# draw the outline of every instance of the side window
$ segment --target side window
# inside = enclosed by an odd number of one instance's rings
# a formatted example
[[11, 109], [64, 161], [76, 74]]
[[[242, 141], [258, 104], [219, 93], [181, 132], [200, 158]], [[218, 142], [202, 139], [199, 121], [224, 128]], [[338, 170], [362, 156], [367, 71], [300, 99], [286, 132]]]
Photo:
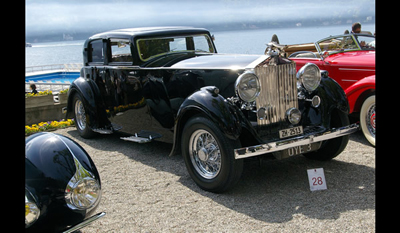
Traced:
[[89, 49], [90, 53], [89, 54], [89, 62], [96, 62], [103, 63], [104, 61], [103, 43], [101, 39], [99, 40], [95, 40], [91, 42], [90, 41]]
[[111, 61], [109, 62], [132, 62], [133, 60], [131, 52], [131, 45], [129, 40], [119, 39], [112, 39], [110, 40], [111, 50]]
[[202, 51], [207, 52], [214, 53], [214, 50], [211, 42], [208, 36], [204, 35], [200, 36], [197, 36], [193, 37], [194, 44], [195, 46], [195, 50], [198, 51]]

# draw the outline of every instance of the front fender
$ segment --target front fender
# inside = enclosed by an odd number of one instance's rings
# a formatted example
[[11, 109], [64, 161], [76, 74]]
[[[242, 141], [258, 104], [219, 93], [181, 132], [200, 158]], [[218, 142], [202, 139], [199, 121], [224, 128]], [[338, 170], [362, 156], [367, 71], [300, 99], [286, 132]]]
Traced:
[[63, 231], [69, 226], [77, 224], [81, 222], [87, 217], [94, 213], [99, 204], [101, 196], [100, 194], [98, 200], [92, 207], [84, 209], [73, 209], [67, 206], [65, 195], [65, 191], [69, 182], [77, 171], [76, 161], [83, 167], [85, 172], [90, 172], [97, 181], [101, 187], [100, 177], [97, 168], [87, 152], [77, 143], [71, 139], [65, 136], [57, 134], [45, 132], [40, 132], [25, 138], [25, 188], [34, 199], [36, 205], [40, 211], [40, 216], [25, 232], [59, 232]]
[[357, 112], [359, 112], [362, 104], [365, 99], [369, 94], [374, 92], [375, 90], [375, 75], [372, 75], [360, 80], [349, 87], [345, 90], [346, 95], [348, 99], [350, 109], [350, 113]]
[[241, 133], [242, 129], [240, 111], [236, 106], [230, 104], [225, 98], [218, 94], [219, 89], [213, 86], [208, 86], [202, 88], [185, 99], [178, 111], [174, 128], [174, 143], [171, 155], [176, 153], [179, 149], [180, 137], [186, 122], [193, 116], [197, 114], [202, 114], [206, 116], [219, 127], [226, 137], [232, 140], [237, 140]]
[[237, 115], [239, 111], [232, 105], [228, 103], [226, 99], [220, 95], [215, 93], [216, 87], [207, 86], [189, 96], [182, 104], [178, 112], [177, 123], [182, 118], [183, 118], [186, 113], [191, 110], [196, 110], [201, 112], [209, 117], [222, 131], [229, 139], [235, 140], [239, 137], [242, 129], [240, 122]]
[[346, 95], [344, 91], [338, 83], [327, 75], [327, 73], [323, 73], [321, 80], [321, 84], [317, 90], [317, 93], [321, 98], [323, 102], [322, 106], [324, 114], [323, 115], [323, 122], [328, 128], [330, 125], [332, 112], [336, 109], [346, 114], [349, 114], [349, 106], [348, 101]]

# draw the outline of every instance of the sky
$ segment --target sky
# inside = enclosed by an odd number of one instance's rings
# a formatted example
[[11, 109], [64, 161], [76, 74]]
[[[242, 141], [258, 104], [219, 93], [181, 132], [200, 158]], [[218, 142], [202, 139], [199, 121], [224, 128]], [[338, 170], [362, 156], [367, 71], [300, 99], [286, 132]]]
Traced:
[[120, 28], [147, 26], [202, 26], [235, 23], [246, 23], [272, 21], [302, 20], [311, 18], [320, 19], [334, 17], [338, 18], [355, 16], [359, 15], [375, 17], [375, 0], [322, 0], [316, 1], [310, 0], [194, 0], [115, 0], [25, 0], [25, 28], [26, 36], [43, 35], [47, 33], [69, 33], [102, 31]]

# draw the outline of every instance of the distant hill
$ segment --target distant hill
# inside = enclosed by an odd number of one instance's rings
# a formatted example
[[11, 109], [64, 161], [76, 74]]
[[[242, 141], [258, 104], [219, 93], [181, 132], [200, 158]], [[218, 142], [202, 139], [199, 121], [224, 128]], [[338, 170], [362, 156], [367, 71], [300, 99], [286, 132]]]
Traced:
[[[199, 24], [185, 25], [183, 22], [180, 26], [190, 26], [207, 28], [212, 33], [217, 31], [248, 30], [272, 28], [277, 28], [306, 27], [320, 26], [339, 25], [343, 25], [348, 28], [353, 22], [360, 22], [366, 24], [375, 23], [375, 16], [360, 16], [358, 17], [349, 17], [345, 18], [341, 17], [333, 17], [329, 19], [321, 19], [317, 18], [313, 19], [302, 19], [282, 21], [278, 19], [267, 21], [251, 22], [247, 21], [219, 24]], [[53, 31], [36, 35], [26, 35], [26, 42], [31, 43], [62, 41], [66, 39], [66, 35], [74, 40], [84, 40], [94, 34], [118, 28], [122, 28], [116, 25], [114, 28], [109, 28], [95, 29], [77, 32], [78, 31]], [[169, 26], [167, 25], [149, 25], [152, 26]], [[131, 27], [141, 27], [135, 25]]]

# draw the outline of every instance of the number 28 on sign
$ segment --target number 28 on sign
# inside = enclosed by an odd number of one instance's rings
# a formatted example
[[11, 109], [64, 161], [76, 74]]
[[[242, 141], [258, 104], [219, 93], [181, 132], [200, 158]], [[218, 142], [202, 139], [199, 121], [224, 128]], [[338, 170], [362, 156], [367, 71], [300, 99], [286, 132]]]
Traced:
[[310, 188], [311, 191], [322, 190], [328, 189], [327, 188], [327, 187], [325, 179], [324, 172], [323, 168], [319, 168], [317, 169], [308, 169], [307, 171], [309, 180]]

